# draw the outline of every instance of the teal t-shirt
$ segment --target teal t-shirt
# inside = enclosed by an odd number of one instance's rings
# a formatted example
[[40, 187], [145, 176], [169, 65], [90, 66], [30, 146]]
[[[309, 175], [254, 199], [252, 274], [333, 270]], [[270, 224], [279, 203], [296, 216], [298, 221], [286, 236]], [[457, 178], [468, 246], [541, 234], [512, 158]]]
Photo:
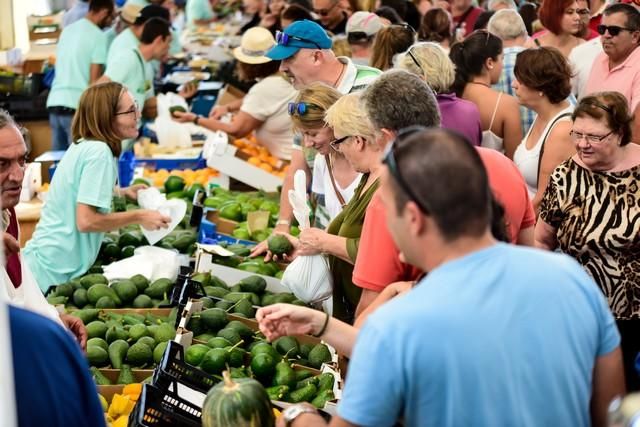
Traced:
[[107, 59], [107, 51], [108, 39], [106, 33], [87, 19], [83, 18], [64, 28], [60, 37], [56, 50], [55, 77], [47, 101], [47, 107], [59, 106], [77, 109], [82, 92], [89, 86], [90, 64], [105, 64]]
[[185, 8], [188, 26], [194, 27], [194, 21], [199, 20], [206, 20], [211, 19], [215, 16], [208, 0], [187, 0], [186, 9]]
[[145, 7], [151, 4], [149, 1], [145, 0], [127, 0], [126, 4], [138, 5], [144, 8]]
[[145, 100], [154, 96], [153, 79], [153, 72], [151, 64], [143, 59], [138, 47], [122, 51], [110, 58], [107, 64], [105, 75], [113, 81], [119, 82], [126, 86], [133, 95], [140, 109], [143, 108]]
[[107, 63], [112, 62], [116, 59], [116, 56], [123, 52], [131, 50], [136, 48], [139, 46], [140, 42], [131, 29], [127, 28], [115, 37], [109, 48], [107, 58]]
[[76, 206], [80, 203], [96, 207], [100, 213], [110, 213], [114, 188], [117, 176], [116, 160], [108, 145], [102, 141], [87, 140], [71, 145], [58, 165], [40, 218], [31, 240], [27, 244], [22, 253], [40, 288], [45, 291], [49, 286], [65, 282], [86, 272], [96, 259], [104, 233], [94, 232], [79, 232], [76, 223]]

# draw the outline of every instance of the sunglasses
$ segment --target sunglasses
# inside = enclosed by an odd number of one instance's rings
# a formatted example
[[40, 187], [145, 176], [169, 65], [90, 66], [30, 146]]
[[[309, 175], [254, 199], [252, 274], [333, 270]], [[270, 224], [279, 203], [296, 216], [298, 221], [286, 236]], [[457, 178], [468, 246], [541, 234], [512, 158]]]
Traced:
[[606, 31], [607, 32], [612, 36], [614, 37], [619, 35], [621, 31], [626, 31], [633, 32], [638, 31], [637, 29], [625, 28], [626, 27], [614, 26], [598, 25], [597, 28], [597, 32], [601, 35], [605, 35]]
[[326, 9], [313, 9], [313, 11], [317, 14], [321, 16], [328, 16], [328, 15], [338, 4], [338, 2], [334, 2], [332, 6]]
[[298, 116], [302, 116], [306, 114], [309, 109], [320, 109], [319, 107], [313, 104], [302, 102], [289, 102], [287, 108], [288, 114], [292, 116], [297, 114]]
[[335, 139], [330, 142], [330, 147], [334, 150], [339, 152], [341, 150], [340, 149], [339, 145], [346, 141], [347, 139], [351, 137], [351, 135], [348, 135], [341, 138]]
[[427, 206], [426, 202], [419, 200], [400, 172], [400, 171], [395, 153], [396, 149], [404, 143], [410, 136], [426, 129], [425, 127], [419, 126], [410, 126], [399, 131], [395, 140], [391, 143], [387, 147], [382, 161], [387, 167], [391, 175], [405, 193], [425, 214], [429, 214], [432, 211]]
[[412, 51], [412, 48], [409, 48], [407, 52], [407, 55], [411, 58], [414, 63], [419, 69], [422, 74], [426, 74], [425, 73], [420, 63], [415, 56]]
[[322, 49], [316, 42], [311, 40], [300, 37], [294, 36], [281, 31], [277, 31], [275, 38], [277, 44], [283, 46], [288, 46], [291, 41], [300, 41], [306, 43], [310, 43], [317, 47], [318, 49]]

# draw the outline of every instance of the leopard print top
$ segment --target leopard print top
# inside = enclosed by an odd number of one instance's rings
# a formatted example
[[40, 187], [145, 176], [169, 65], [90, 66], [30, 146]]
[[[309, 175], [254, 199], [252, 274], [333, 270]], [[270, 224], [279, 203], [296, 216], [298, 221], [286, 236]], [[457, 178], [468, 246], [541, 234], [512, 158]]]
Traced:
[[597, 283], [607, 298], [614, 316], [619, 319], [640, 318], [640, 165], [621, 172], [594, 172], [569, 159], [557, 167], [551, 176], [540, 206], [540, 219], [557, 229], [557, 240], [562, 251], [578, 260]]

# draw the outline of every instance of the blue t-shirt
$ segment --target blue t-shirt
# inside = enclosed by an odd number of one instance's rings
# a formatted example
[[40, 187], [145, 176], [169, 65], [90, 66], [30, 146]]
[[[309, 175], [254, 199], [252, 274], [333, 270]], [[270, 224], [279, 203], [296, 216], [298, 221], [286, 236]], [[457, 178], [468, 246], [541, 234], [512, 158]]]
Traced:
[[90, 374], [88, 364], [79, 347], [70, 334], [52, 321], [32, 312], [9, 306], [9, 311], [17, 416], [19, 426], [76, 427], [100, 427], [105, 425], [105, 418], [97, 394], [97, 390]]
[[371, 316], [358, 336], [338, 413], [345, 420], [360, 426], [390, 426], [403, 417], [405, 426], [519, 426], [591, 426], [589, 406], [591, 396], [592, 372], [596, 358], [611, 352], [619, 345], [620, 337], [606, 301], [597, 286], [578, 263], [567, 256], [503, 244], [496, 245], [446, 263], [434, 270], [412, 291], [387, 303]]
[[95, 207], [101, 214], [110, 212], [114, 188], [117, 177], [117, 170], [115, 157], [107, 144], [100, 141], [87, 140], [71, 145], [58, 165], [40, 218], [32, 237], [22, 252], [25, 261], [30, 268], [40, 288], [45, 291], [49, 286], [66, 282], [85, 273], [96, 259], [104, 233], [96, 232], [80, 232], [77, 227], [76, 211], [78, 203]]

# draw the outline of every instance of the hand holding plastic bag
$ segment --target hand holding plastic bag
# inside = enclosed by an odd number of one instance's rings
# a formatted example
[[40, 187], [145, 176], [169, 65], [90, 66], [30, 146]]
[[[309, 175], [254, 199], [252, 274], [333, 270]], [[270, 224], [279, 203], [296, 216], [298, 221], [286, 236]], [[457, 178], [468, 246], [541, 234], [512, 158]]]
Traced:
[[[331, 298], [332, 294], [332, 280], [328, 262], [324, 255], [314, 255], [310, 256], [299, 256], [285, 269], [282, 279], [282, 284], [288, 288], [302, 301], [313, 304], [320, 303]], [[309, 228], [310, 209], [307, 202], [306, 185], [306, 176], [304, 171], [298, 170], [294, 177], [294, 188], [289, 191], [289, 200], [293, 209], [293, 213], [299, 224], [301, 229]], [[324, 308], [330, 311], [330, 307], [323, 303]]]

